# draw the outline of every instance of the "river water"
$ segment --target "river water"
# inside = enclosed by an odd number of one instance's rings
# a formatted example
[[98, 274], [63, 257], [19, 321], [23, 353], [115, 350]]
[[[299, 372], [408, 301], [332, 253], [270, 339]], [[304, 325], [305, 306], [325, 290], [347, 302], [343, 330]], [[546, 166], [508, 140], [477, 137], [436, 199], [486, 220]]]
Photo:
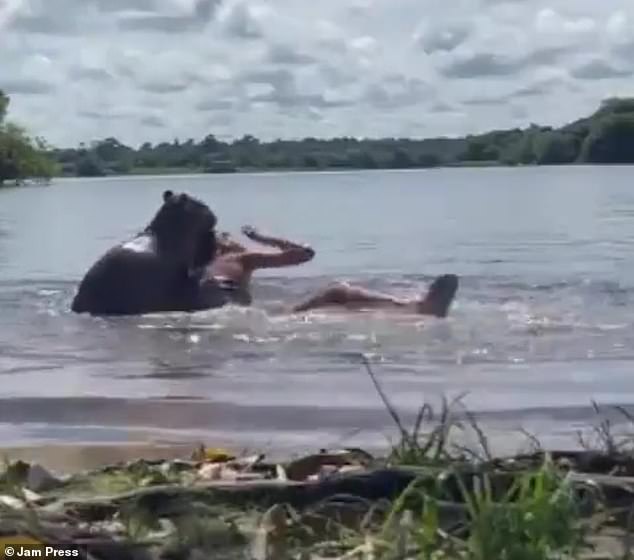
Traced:
[[[451, 169], [398, 172], [300, 173], [56, 180], [52, 185], [0, 190], [0, 445], [83, 442], [193, 441], [259, 447], [319, 447], [343, 444], [382, 444], [392, 425], [359, 359], [369, 354], [382, 386], [404, 415], [413, 414], [422, 403], [467, 393], [462, 402], [495, 430], [528, 430], [546, 439], [571, 440], [578, 427], [593, 419], [590, 403], [634, 405], [634, 167], [567, 167], [563, 168]], [[312, 262], [296, 268], [258, 272], [254, 280], [255, 306], [198, 313], [103, 319], [70, 314], [69, 304], [81, 275], [107, 248], [140, 230], [156, 211], [165, 188], [191, 193], [207, 202], [219, 216], [220, 228], [236, 232], [243, 223], [314, 246], [317, 254]], [[285, 309], [333, 280], [344, 279], [403, 296], [421, 293], [437, 273], [456, 272], [462, 281], [449, 319], [322, 313], [292, 316]]]

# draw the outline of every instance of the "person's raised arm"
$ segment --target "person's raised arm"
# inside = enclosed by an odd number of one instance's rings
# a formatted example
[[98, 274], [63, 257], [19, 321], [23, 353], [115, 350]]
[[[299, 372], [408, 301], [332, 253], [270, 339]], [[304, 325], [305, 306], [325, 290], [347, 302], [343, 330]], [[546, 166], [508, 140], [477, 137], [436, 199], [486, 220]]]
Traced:
[[253, 241], [265, 245], [275, 247], [281, 250], [296, 249], [296, 248], [303, 249], [307, 248], [307, 246], [284, 239], [264, 235], [255, 228], [251, 226], [243, 226], [241, 232], [247, 237]]
[[254, 228], [250, 226], [244, 226], [241, 231], [251, 240], [261, 244], [277, 248], [280, 251], [275, 253], [255, 252], [245, 252], [241, 257], [244, 266], [251, 269], [264, 268], [272, 268], [298, 265], [310, 261], [314, 257], [315, 252], [311, 247], [280, 238], [262, 235]]

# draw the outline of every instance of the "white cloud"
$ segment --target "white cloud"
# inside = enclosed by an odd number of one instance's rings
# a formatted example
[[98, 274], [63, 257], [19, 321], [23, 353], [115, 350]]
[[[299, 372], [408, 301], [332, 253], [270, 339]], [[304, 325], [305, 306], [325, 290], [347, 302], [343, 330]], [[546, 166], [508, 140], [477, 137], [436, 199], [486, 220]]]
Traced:
[[567, 18], [551, 8], [546, 8], [539, 11], [536, 17], [535, 26], [538, 34], [550, 39], [561, 38], [565, 40], [572, 38], [582, 40], [593, 33], [597, 28], [597, 22], [593, 18], [585, 16]]
[[350, 40], [349, 44], [352, 49], [365, 53], [369, 53], [376, 49], [378, 45], [377, 41], [373, 37], [367, 36], [360, 36], [362, 37], [357, 37]]
[[556, 125], [591, 112], [605, 93], [630, 95], [628, 86], [634, 67], [634, 4], [629, 0], [458, 0], [440, 3], [435, 0], [369, 0], [302, 2], [291, 0], [0, 0], [0, 86], [12, 94], [11, 116], [57, 145], [71, 145], [110, 135], [130, 143], [216, 135], [230, 138], [249, 133], [265, 138], [338, 135], [381, 136], [462, 134], [534, 121]]
[[21, 6], [23, 0], [0, 0], [0, 31], [7, 26], [15, 14]]
[[626, 13], [620, 10], [610, 15], [606, 23], [606, 30], [608, 37], [617, 41], [621, 40], [626, 37], [631, 25], [628, 17]]

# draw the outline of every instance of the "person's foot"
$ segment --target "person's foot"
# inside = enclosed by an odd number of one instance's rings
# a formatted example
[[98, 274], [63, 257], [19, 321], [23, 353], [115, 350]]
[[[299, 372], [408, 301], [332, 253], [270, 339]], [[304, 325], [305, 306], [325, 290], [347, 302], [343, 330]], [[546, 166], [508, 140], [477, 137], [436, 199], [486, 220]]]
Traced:
[[432, 315], [436, 317], [443, 318], [447, 316], [449, 309], [457, 291], [459, 282], [457, 276], [453, 274], [447, 274], [437, 277], [429, 288], [426, 296], [418, 305], [418, 311], [422, 314]]

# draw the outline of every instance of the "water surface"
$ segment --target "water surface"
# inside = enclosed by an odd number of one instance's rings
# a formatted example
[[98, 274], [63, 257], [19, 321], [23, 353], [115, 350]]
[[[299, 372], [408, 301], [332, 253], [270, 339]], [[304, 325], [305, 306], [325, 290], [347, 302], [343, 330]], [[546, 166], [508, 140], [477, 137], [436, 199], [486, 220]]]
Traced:
[[[340, 443], [381, 443], [390, 422], [358, 358], [362, 352], [372, 357], [378, 377], [401, 410], [413, 413], [422, 401], [469, 392], [463, 401], [496, 427], [526, 428], [550, 437], [570, 434], [591, 417], [589, 402], [634, 405], [634, 260], [630, 254], [634, 237], [634, 169], [626, 166], [506, 169], [453, 169], [403, 172], [309, 173], [57, 180], [52, 186], [0, 190], [0, 444], [198, 439], [258, 446], [324, 446]], [[83, 273], [106, 249], [143, 228], [158, 207], [163, 189], [188, 192], [205, 200], [219, 215], [220, 227], [236, 232], [243, 223], [310, 244], [318, 251], [314, 261], [301, 267], [259, 272], [254, 281], [255, 305], [249, 309], [229, 308], [209, 312], [109, 319], [76, 316], [69, 312], [70, 300]], [[285, 309], [333, 280], [344, 279], [403, 296], [417, 296], [438, 273], [455, 272], [462, 280], [450, 319], [318, 313], [292, 316]]]

